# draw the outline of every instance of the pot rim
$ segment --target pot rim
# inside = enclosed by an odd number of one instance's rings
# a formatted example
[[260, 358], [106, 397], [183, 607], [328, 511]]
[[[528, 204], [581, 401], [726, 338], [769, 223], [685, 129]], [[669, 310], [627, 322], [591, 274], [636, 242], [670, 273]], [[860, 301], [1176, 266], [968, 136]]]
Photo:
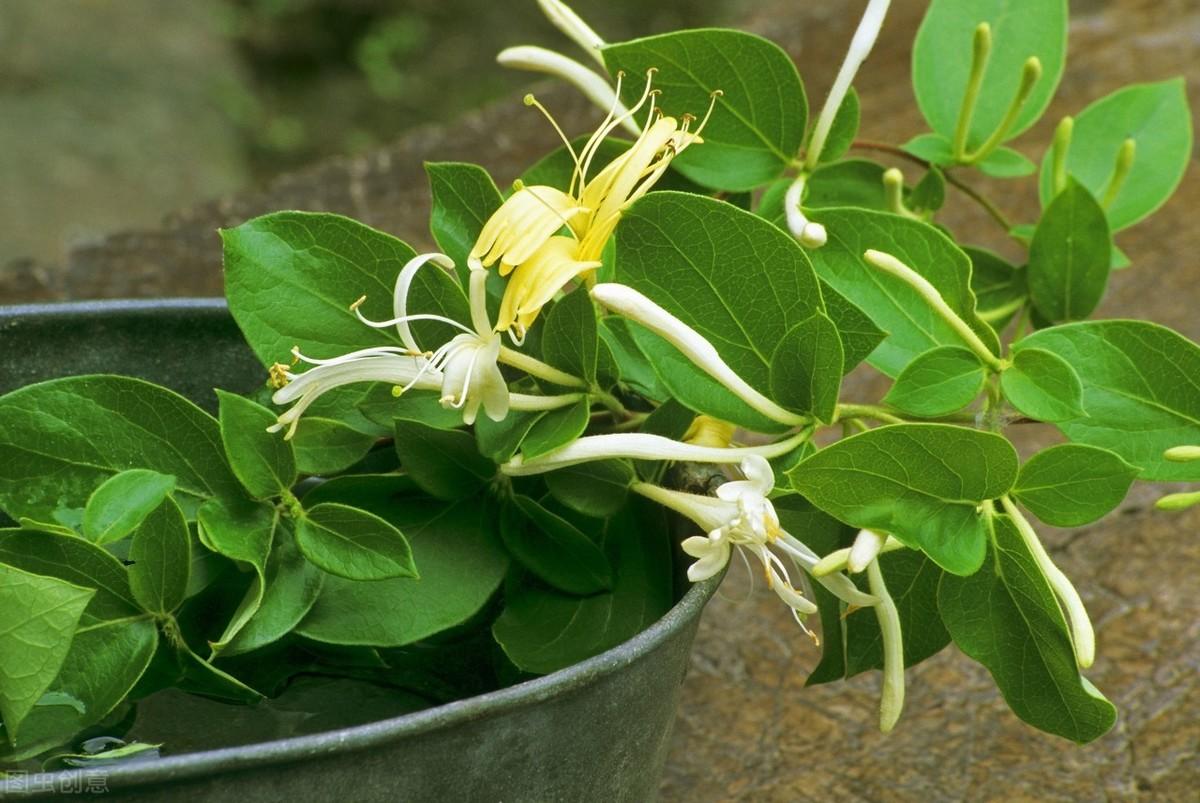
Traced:
[[[539, 702], [597, 681], [639, 661], [695, 619], [715, 593], [721, 579], [721, 575], [691, 585], [680, 599], [658, 620], [625, 642], [566, 668], [515, 685], [427, 709], [362, 725], [302, 736], [194, 752], [147, 761], [105, 767], [72, 769], [46, 773], [29, 773], [12, 780], [0, 780], [0, 793], [32, 791], [48, 788], [53, 779], [89, 775], [103, 770], [106, 779], [122, 787], [289, 762], [337, 753], [353, 752], [454, 725], [492, 716]], [[227, 302], [220, 298], [173, 298], [78, 301], [12, 305], [0, 305], [0, 319], [65, 316], [79, 313], [173, 311], [228, 312]]]

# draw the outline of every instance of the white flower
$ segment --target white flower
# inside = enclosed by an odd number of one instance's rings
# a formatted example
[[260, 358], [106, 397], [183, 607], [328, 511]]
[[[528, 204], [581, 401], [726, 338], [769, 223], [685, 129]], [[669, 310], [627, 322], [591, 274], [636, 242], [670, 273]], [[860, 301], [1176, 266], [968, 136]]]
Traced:
[[[507, 385], [498, 365], [502, 337], [492, 326], [486, 307], [486, 271], [472, 264], [469, 280], [469, 297], [472, 328], [451, 319], [435, 315], [408, 315], [407, 310], [407, 297], [417, 270], [430, 262], [449, 268], [453, 266], [452, 260], [440, 254], [426, 254], [411, 261], [403, 268], [397, 281], [394, 302], [395, 319], [379, 322], [367, 320], [355, 307], [355, 312], [364, 323], [375, 328], [396, 326], [400, 337], [411, 353], [419, 355], [428, 370], [440, 378], [442, 407], [462, 409], [464, 423], [473, 425], [481, 405], [491, 420], [501, 421], [510, 409], [510, 397]], [[411, 330], [410, 321], [435, 320], [463, 330], [433, 352], [422, 352]]]
[[[671, 490], [644, 483], [635, 483], [634, 490], [689, 518], [707, 532], [707, 536], [695, 536], [685, 539], [681, 545], [684, 552], [697, 560], [688, 569], [689, 580], [696, 582], [715, 576], [725, 567], [735, 546], [761, 561], [768, 585], [789, 608], [803, 627], [803, 616], [815, 613], [818, 609], [792, 582], [783, 559], [774, 550], [780, 551], [800, 567], [811, 567], [817, 560], [816, 555], [799, 541], [781, 528], [779, 518], [768, 496], [774, 489], [774, 474], [766, 459], [758, 455], [749, 455], [741, 462], [741, 469], [745, 479], [727, 482], [718, 488], [716, 498]], [[845, 576], [834, 575], [819, 579], [836, 594], [851, 604], [863, 606], [876, 604], [877, 598], [859, 591]]]

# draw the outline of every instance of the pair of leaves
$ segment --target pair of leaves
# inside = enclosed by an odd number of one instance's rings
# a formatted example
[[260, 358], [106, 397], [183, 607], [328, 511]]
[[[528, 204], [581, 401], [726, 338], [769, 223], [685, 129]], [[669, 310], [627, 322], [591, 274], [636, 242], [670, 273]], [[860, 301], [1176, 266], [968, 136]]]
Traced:
[[[1051, 100], [1064, 69], [1067, 41], [1067, 0], [933, 0], [922, 22], [913, 47], [913, 83], [919, 107], [933, 131], [948, 145], [956, 130], [972, 64], [974, 31], [980, 23], [987, 22], [991, 27], [992, 48], [969, 127], [966, 145], [969, 151], [978, 148], [998, 128], [1016, 94], [1024, 64], [1029, 57], [1038, 57], [1043, 70], [1005, 138], [1013, 139], [1037, 121]], [[997, 169], [1003, 173], [1003, 162], [997, 161]]]
[[1056, 421], [1056, 425], [1070, 440], [1110, 450], [1140, 469], [1140, 479], [1152, 481], [1200, 481], [1200, 463], [1171, 463], [1161, 456], [1167, 448], [1200, 441], [1200, 347], [1173, 331], [1148, 322], [1116, 320], [1072, 323], [1041, 330], [1014, 344], [1015, 356], [1034, 349], [1052, 354], [1071, 368], [1081, 384], [1081, 400], [1087, 416]]

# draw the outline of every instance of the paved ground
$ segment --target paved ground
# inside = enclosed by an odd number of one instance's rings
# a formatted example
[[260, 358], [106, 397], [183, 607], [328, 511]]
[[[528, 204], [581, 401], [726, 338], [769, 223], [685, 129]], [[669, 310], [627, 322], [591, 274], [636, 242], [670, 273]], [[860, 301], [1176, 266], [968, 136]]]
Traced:
[[[1090, 529], [1050, 535], [1057, 559], [1080, 587], [1098, 627], [1099, 657], [1090, 676], [1120, 708], [1121, 718], [1112, 734], [1086, 749], [1035, 733], [1010, 716], [985, 673], [951, 650], [910, 673], [907, 714], [890, 738], [875, 731], [876, 678], [809, 691], [802, 682], [818, 657], [770, 594], [746, 595], [745, 577], [735, 570], [705, 616], [684, 696], [662, 795], [665, 800], [975, 801], [1195, 800], [1200, 786], [1200, 604], [1195, 577], [1200, 566], [1200, 511], [1170, 516], [1149, 511], [1155, 492], [1138, 488], [1119, 511]], [[179, 213], [161, 228], [127, 232], [74, 250], [59, 264], [26, 261], [0, 270], [0, 299], [9, 301], [74, 297], [213, 294], [220, 291], [219, 248], [213, 229], [274, 208], [326, 209], [347, 213], [416, 242], [425, 243], [427, 203], [421, 159], [481, 160], [505, 182], [553, 141], [534, 114], [514, 101], [486, 109], [453, 127], [425, 129], [365, 157], [328, 162], [286, 177], [268, 188]], [[1018, 143], [1031, 155], [1040, 155], [1058, 118], [1125, 83], [1190, 72], [1192, 107], [1200, 109], [1200, 9], [1194, 0], [1075, 0], [1069, 65], [1060, 97], [1041, 124]], [[1136, 266], [1116, 275], [1102, 314], [1150, 317], [1200, 340], [1200, 229], [1193, 220], [1200, 203], [1200, 173], [1194, 163], [1179, 193], [1158, 216], [1119, 237]], [[865, 114], [864, 136], [902, 142], [920, 129], [907, 80], [908, 46], [924, 3], [897, 0], [885, 37], [858, 84]], [[855, 22], [831, 11], [859, 3], [764, 0], [749, 24], [779, 41], [797, 58], [813, 98], [823, 95]], [[966, 210], [943, 221], [981, 243], [997, 242], [985, 218]], [[564, 92], [549, 91], [543, 98], [581, 131], [587, 109]], [[1000, 185], [992, 188], [999, 203], [1015, 217], [1033, 198]], [[879, 392], [864, 381], [852, 389], [865, 401]], [[1046, 440], [1049, 432], [1022, 433], [1025, 447]]]

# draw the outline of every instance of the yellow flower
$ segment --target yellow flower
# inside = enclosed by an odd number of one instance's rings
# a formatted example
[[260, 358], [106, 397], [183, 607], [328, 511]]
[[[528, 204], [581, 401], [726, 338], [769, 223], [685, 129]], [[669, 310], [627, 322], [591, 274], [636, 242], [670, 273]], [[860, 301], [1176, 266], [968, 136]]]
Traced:
[[[543, 307], [569, 282], [579, 277], [590, 278], [601, 264], [601, 254], [623, 211], [652, 188], [675, 156], [691, 144], [702, 141], [699, 134], [708, 118], [708, 114], [694, 132], [690, 130], [694, 118], [688, 114], [677, 120], [656, 111], [651, 69], [641, 99], [629, 110], [618, 114], [616, 103], [580, 151], [576, 152], [551, 116], [531, 95], [525, 101], [542, 111], [564, 140], [576, 167], [567, 190], [543, 185], [527, 186], [518, 184], [516, 190], [488, 220], [467, 259], [472, 266], [489, 267], [498, 263], [501, 276], [510, 276], [495, 328], [520, 341]], [[599, 147], [615, 128], [632, 119], [648, 102], [647, 124], [629, 148], [589, 179], [588, 174]], [[622, 81], [618, 74], [617, 95]]]

